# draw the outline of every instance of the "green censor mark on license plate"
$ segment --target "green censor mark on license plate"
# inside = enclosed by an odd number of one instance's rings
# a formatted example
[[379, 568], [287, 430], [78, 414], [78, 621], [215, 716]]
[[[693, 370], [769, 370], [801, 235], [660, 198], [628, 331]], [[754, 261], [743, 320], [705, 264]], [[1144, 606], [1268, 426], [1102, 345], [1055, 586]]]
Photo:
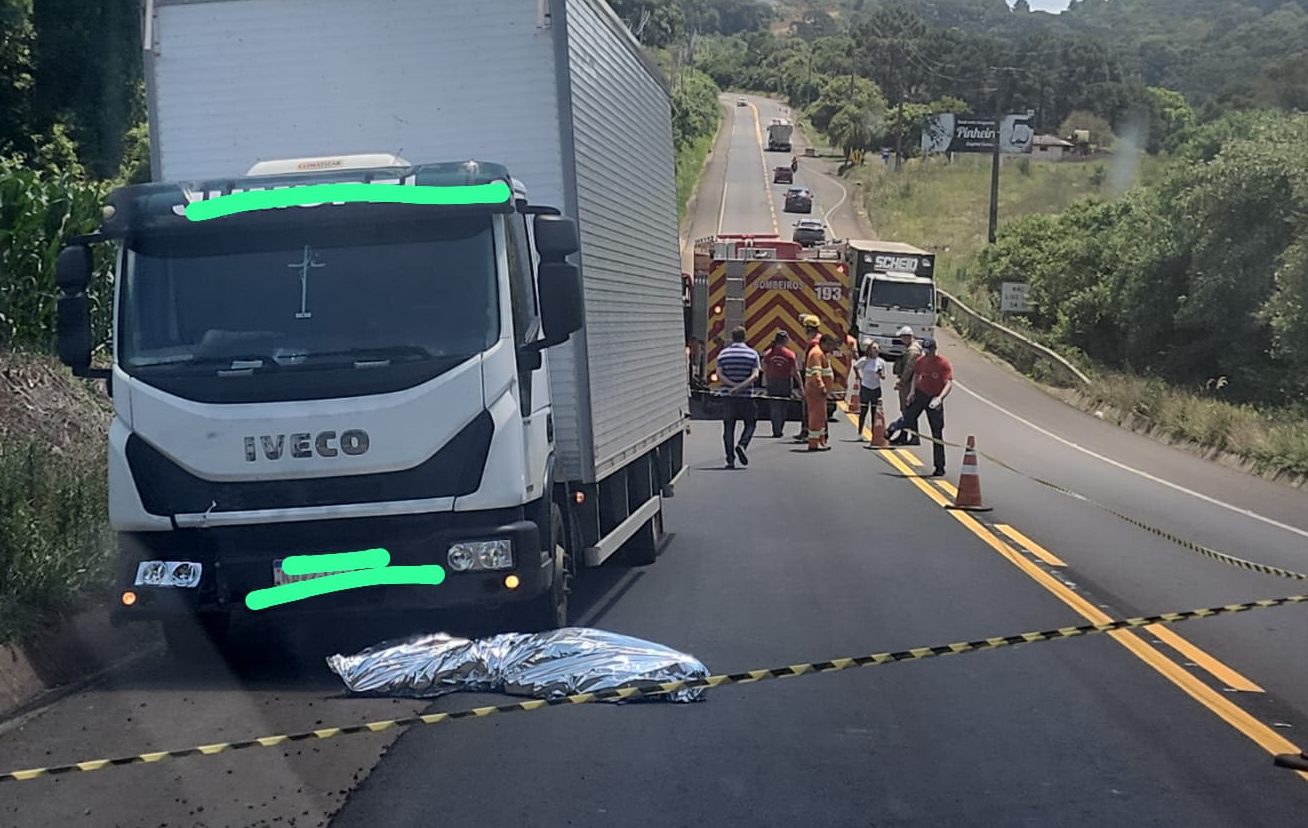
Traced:
[[440, 585], [445, 580], [445, 570], [439, 565], [390, 566], [390, 556], [387, 550], [378, 548], [353, 552], [289, 556], [274, 566], [274, 581], [280, 581], [270, 588], [254, 590], [247, 594], [245, 602], [248, 609], [256, 611], [330, 593], [369, 586], [388, 585]]

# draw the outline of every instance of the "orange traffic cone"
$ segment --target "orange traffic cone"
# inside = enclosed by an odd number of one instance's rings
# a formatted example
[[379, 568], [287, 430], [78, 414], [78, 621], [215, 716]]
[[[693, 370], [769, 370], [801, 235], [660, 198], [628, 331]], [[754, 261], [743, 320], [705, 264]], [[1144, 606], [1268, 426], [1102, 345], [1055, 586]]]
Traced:
[[957, 493], [954, 504], [950, 508], [978, 512], [991, 511], [991, 507], [985, 506], [982, 500], [978, 465], [975, 450], [975, 438], [969, 434], [962, 464]]
[[874, 414], [872, 438], [868, 448], [875, 449], [891, 449], [893, 447], [886, 437], [886, 426], [881, 398], [878, 398], [875, 405]]

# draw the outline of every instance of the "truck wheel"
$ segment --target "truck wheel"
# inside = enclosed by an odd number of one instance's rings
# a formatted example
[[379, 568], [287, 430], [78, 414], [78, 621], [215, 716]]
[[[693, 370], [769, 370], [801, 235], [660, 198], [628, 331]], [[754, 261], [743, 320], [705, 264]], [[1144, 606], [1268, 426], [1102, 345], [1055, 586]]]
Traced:
[[228, 616], [220, 614], [214, 614], [163, 620], [161, 624], [165, 640], [170, 656], [179, 661], [194, 663], [210, 659], [217, 655], [224, 658], [227, 653], [230, 636], [230, 626]]
[[661, 509], [635, 533], [623, 546], [622, 553], [624, 562], [630, 566], [645, 566], [653, 564], [661, 551], [663, 543], [662, 514]]
[[567, 626], [569, 597], [571, 589], [573, 555], [566, 540], [567, 536], [562, 512], [557, 503], [551, 506], [551, 524], [550, 528], [551, 544], [554, 551], [553, 575], [550, 589], [530, 603], [523, 611], [522, 626], [526, 632], [541, 632]]

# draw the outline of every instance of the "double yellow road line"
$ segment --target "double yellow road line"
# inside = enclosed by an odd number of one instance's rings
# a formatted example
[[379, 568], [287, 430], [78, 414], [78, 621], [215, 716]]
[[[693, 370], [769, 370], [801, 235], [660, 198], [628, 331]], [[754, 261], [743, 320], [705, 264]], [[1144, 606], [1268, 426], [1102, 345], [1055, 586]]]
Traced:
[[[1205, 683], [1130, 630], [1115, 630], [1107, 634], [1132, 654], [1243, 735], [1271, 755], [1301, 753], [1300, 748]], [[1110, 623], [1112, 618], [1017, 550], [1022, 548], [1052, 567], [1066, 566], [1063, 561], [1009, 525], [996, 527], [1017, 544], [1016, 549], [966, 511], [942, 509], [1003, 558], [1092, 624]], [[1150, 625], [1147, 629], [1160, 640], [1233, 690], [1248, 692], [1263, 692], [1260, 686], [1182, 637], [1160, 625]], [[947, 507], [956, 491], [952, 485], [940, 478], [924, 478], [914, 471], [921, 463], [912, 453], [902, 449], [879, 451], [878, 455], [903, 475], [926, 496], [941, 507]], [[847, 412], [850, 421], [857, 429], [857, 417]], [[1298, 771], [1300, 777], [1308, 782], [1308, 772]]]

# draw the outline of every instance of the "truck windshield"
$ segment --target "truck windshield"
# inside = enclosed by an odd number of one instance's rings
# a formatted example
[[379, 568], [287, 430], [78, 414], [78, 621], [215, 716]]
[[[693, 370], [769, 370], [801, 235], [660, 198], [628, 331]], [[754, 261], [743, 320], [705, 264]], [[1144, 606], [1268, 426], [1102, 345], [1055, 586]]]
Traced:
[[897, 282], [874, 279], [872, 284], [869, 302], [871, 306], [887, 308], [898, 308], [908, 310], [931, 310], [934, 304], [933, 290], [930, 284]]
[[120, 363], [129, 373], [171, 375], [232, 370], [311, 370], [319, 368], [373, 367], [390, 363], [463, 358], [484, 351], [498, 336], [494, 246], [489, 217], [468, 217], [430, 222], [369, 222], [359, 226], [283, 225], [264, 233], [233, 234], [202, 231], [184, 236], [133, 240], [128, 249], [118, 337]]

